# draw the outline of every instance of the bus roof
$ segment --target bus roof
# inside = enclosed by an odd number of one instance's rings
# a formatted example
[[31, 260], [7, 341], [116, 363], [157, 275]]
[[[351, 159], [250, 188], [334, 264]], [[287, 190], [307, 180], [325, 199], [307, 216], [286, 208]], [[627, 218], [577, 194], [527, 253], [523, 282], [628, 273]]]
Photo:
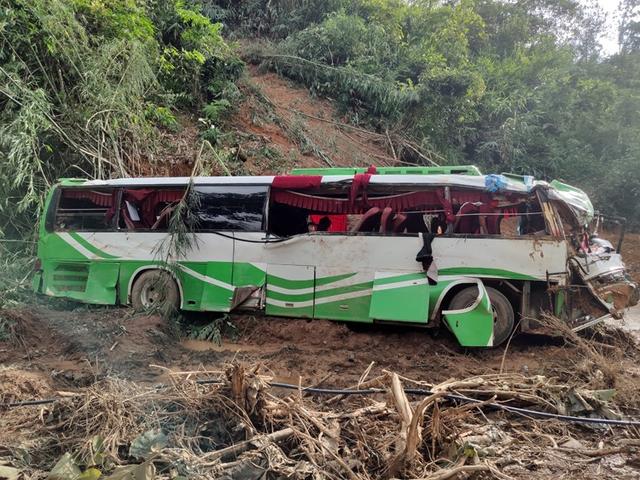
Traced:
[[[204, 176], [200, 177], [156, 177], [124, 178], [103, 180], [60, 179], [60, 185], [67, 187], [135, 187], [170, 186], [187, 186], [191, 181], [195, 185], [263, 185], [268, 186], [273, 183], [275, 176]], [[374, 174], [369, 177], [369, 184], [386, 185], [407, 185], [446, 186], [479, 189], [486, 189], [487, 176], [482, 175], [446, 174]], [[532, 185], [514, 178], [506, 178], [501, 190], [517, 193], [525, 193], [530, 191]], [[342, 175], [323, 175], [320, 183], [326, 185], [352, 182], [355, 175], [351, 173]]]
[[[411, 166], [389, 167], [376, 167], [375, 171], [377, 175], [467, 175], [478, 176], [483, 175], [476, 165], [464, 165], [462, 166]], [[320, 175], [324, 176], [331, 175], [352, 175], [360, 173], [367, 173], [368, 169], [363, 167], [334, 167], [330, 168], [296, 168], [291, 171], [291, 175]]]

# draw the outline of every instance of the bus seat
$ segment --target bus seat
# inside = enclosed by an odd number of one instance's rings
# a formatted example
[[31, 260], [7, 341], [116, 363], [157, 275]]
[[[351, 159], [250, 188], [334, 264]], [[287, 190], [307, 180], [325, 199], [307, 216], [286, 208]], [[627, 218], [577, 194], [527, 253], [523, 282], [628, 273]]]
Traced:
[[394, 217], [393, 222], [393, 231], [396, 233], [401, 233], [405, 231], [406, 229], [407, 219], [407, 215], [400, 213], [399, 213]]
[[120, 211], [121, 211], [121, 215], [120, 215], [123, 220], [127, 230], [135, 230], [136, 226], [129, 216], [129, 212], [128, 212], [126, 207], [122, 207]]
[[392, 231], [393, 225], [392, 226], [393, 216], [393, 209], [390, 207], [385, 207], [382, 212], [381, 217], [379, 231], [381, 233], [386, 233]]
[[361, 217], [357, 224], [352, 227], [351, 232], [367, 232], [378, 231], [381, 213], [380, 207], [372, 207]]
[[470, 202], [465, 202], [459, 209], [456, 215], [456, 219], [454, 225], [454, 233], [469, 234], [478, 234], [480, 228], [478, 215], [479, 211], [478, 206]]

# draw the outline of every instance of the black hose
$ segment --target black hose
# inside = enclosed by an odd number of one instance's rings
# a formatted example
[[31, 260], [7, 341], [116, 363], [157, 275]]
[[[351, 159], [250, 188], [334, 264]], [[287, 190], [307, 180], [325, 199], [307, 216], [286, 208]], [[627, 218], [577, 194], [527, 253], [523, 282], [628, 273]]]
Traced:
[[0, 410], [7, 408], [12, 408], [24, 406], [33, 406], [49, 404], [54, 403], [60, 400], [60, 398], [49, 398], [51, 399], [30, 400], [4, 403], [0, 404]]
[[252, 239], [240, 238], [217, 231], [212, 231], [203, 233], [211, 233], [227, 238], [247, 243], [267, 244], [270, 243], [280, 243], [286, 241], [290, 239], [289, 237], [278, 238], [273, 240], [269, 239], [254, 240]]
[[[571, 423], [580, 423], [616, 426], [640, 426], [640, 420], [616, 419], [580, 417], [540, 411], [494, 403], [486, 403], [485, 401], [457, 394], [445, 393], [442, 398], [465, 403], [475, 403], [492, 409], [505, 411], [527, 417], [538, 417], [558, 420]], [[323, 395], [368, 395], [386, 393], [385, 389], [344, 389], [309, 387], [302, 387], [292, 384], [277, 382], [269, 382], [270, 387], [282, 388], [293, 390], [299, 390], [305, 393]], [[59, 398], [50, 398], [52, 399], [32, 400], [5, 403], [0, 405], [0, 411], [4, 408], [12, 408], [24, 406], [34, 406], [54, 403], [60, 400]], [[435, 393], [427, 389], [407, 388], [403, 391], [410, 395], [431, 395]], [[202, 385], [220, 383], [216, 380], [199, 380], [194, 383]]]
[[[478, 403], [493, 409], [503, 410], [524, 416], [536, 416], [544, 418], [550, 418], [573, 423], [584, 423], [599, 424], [621, 426], [640, 426], [640, 420], [624, 420], [601, 418], [580, 417], [533, 410], [518, 407], [514, 407], [496, 403], [486, 403], [481, 400], [456, 394], [447, 393], [442, 396], [447, 399], [459, 401], [467, 403]], [[305, 387], [301, 388], [297, 385], [277, 382], [272, 382], [269, 384], [273, 387], [300, 390], [305, 393], [320, 394], [343, 395], [366, 395], [380, 393], [385, 393], [384, 389], [337, 389], [310, 387]], [[435, 392], [426, 389], [406, 388], [404, 393], [414, 395], [431, 395]]]

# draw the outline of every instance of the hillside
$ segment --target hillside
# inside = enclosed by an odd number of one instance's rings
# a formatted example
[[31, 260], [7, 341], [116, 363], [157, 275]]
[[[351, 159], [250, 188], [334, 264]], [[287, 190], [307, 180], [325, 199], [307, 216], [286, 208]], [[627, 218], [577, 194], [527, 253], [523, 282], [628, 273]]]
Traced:
[[[597, 42], [607, 27], [596, 3], [573, 0], [0, 0], [0, 480], [284, 480], [390, 480], [636, 479], [640, 470], [640, 305], [614, 319], [589, 292], [612, 304], [635, 291], [606, 245], [589, 244], [586, 228], [572, 224], [556, 231], [541, 216], [550, 204], [523, 187], [488, 193], [488, 183], [426, 191], [405, 187], [357, 192], [357, 180], [343, 202], [335, 185], [296, 192], [291, 178], [278, 185], [176, 187], [79, 185], [57, 189], [47, 221], [41, 217], [47, 193], [59, 178], [109, 179], [152, 176], [285, 174], [297, 167], [477, 164], [484, 173], [511, 172], [560, 179], [584, 189], [602, 212], [628, 216], [629, 226], [622, 252], [631, 279], [640, 283], [640, 8], [638, 0], [621, 0], [618, 13], [619, 50], [605, 54]], [[470, 217], [479, 224], [455, 230]], [[599, 232], [615, 242], [615, 231]]]
[[394, 164], [394, 158], [388, 153], [389, 145], [379, 134], [347, 124], [337, 115], [335, 106], [328, 100], [311, 96], [307, 89], [270, 72], [260, 72], [255, 66], [249, 66], [241, 88], [247, 97], [225, 123], [229, 128], [234, 130], [238, 139], [239, 156], [244, 162], [243, 167], [249, 174], [266, 173], [283, 173], [294, 167], [361, 166]]

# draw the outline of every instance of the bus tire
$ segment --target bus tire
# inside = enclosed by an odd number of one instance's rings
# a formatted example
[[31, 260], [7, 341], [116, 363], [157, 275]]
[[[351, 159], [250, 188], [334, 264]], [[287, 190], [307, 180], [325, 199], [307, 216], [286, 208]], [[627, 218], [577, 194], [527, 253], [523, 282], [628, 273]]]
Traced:
[[179, 307], [180, 296], [178, 287], [171, 274], [163, 270], [156, 269], [144, 271], [136, 278], [131, 291], [131, 305], [137, 311], [157, 311], [163, 314], [167, 314], [177, 310]]
[[[509, 300], [499, 291], [491, 287], [485, 287], [491, 304], [494, 315], [494, 331], [493, 346], [499, 346], [508, 339], [513, 330], [515, 322], [515, 316], [513, 308]], [[469, 307], [474, 303], [478, 295], [478, 287], [473, 286], [463, 289], [455, 295], [448, 306], [448, 310], [457, 310]]]

